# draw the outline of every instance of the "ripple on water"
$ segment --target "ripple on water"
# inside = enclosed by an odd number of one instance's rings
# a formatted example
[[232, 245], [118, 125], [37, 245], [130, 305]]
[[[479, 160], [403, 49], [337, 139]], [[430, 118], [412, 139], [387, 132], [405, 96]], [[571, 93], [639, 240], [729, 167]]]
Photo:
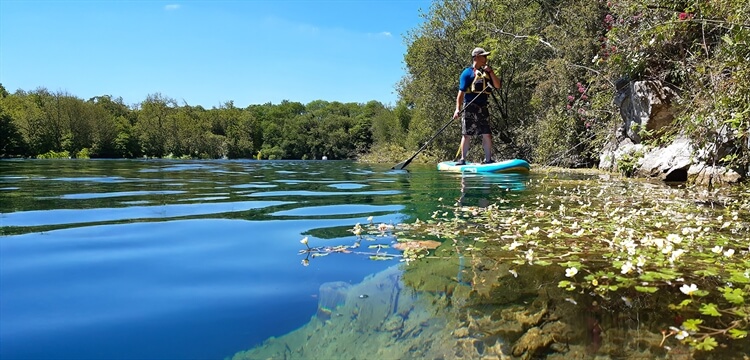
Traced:
[[370, 185], [351, 183], [338, 183], [334, 184], [331, 184], [327, 186], [338, 189], [358, 189], [369, 186]]
[[57, 198], [66, 199], [86, 199], [107, 198], [120, 197], [137, 196], [160, 195], [173, 195], [186, 193], [186, 191], [178, 191], [127, 191], [117, 192], [95, 193], [90, 193], [68, 194], [61, 195]]
[[3, 214], [3, 226], [40, 226], [70, 224], [143, 219], [160, 219], [244, 211], [288, 204], [292, 202], [276, 201], [244, 201], [242, 202], [227, 202], [165, 205], [151, 206], [134, 206], [123, 208], [70, 209], [60, 209], [25, 211]]
[[280, 211], [270, 214], [273, 216], [320, 216], [343, 215], [356, 215], [378, 213], [389, 213], [402, 211], [405, 207], [402, 205], [350, 205], [337, 205], [315, 206], [299, 208], [288, 210]]
[[300, 191], [274, 191], [253, 193], [245, 196], [256, 197], [270, 197], [293, 196], [342, 196], [365, 195], [397, 195], [403, 193], [398, 190], [365, 191], [355, 192], [333, 192], [311, 191], [298, 190]]

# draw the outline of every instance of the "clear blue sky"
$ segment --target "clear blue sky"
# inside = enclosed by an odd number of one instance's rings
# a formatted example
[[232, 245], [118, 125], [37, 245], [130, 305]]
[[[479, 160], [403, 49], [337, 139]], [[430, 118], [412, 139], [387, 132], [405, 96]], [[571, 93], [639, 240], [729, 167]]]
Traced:
[[42, 86], [51, 91], [65, 91], [84, 100], [101, 95], [120, 97], [129, 105], [142, 102], [148, 94], [158, 93], [184, 103], [212, 108], [231, 100], [239, 107], [270, 102], [276, 104], [284, 100], [306, 103], [317, 100], [363, 103], [372, 100], [394, 105], [398, 97], [394, 87], [404, 74], [403, 56], [406, 50], [403, 36], [422, 22], [420, 14], [429, 11], [430, 0], [314, 0], [154, 1], [128, 0], [124, 1], [0, 0], [0, 82], [11, 93], [19, 89], [30, 91]]

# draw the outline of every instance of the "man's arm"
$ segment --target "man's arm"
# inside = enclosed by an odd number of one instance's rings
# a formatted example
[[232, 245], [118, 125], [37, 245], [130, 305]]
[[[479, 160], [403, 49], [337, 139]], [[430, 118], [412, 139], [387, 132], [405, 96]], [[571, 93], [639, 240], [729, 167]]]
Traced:
[[455, 111], [453, 117], [454, 119], [457, 118], [460, 113], [461, 109], [461, 105], [462, 105], [465, 93], [464, 91], [459, 90], [456, 99], [456, 104]]
[[501, 86], [501, 82], [500, 80], [494, 72], [494, 69], [488, 65], [486, 66], [485, 67], [485, 71], [490, 75], [492, 82], [492, 84], [495, 89], [499, 89]]

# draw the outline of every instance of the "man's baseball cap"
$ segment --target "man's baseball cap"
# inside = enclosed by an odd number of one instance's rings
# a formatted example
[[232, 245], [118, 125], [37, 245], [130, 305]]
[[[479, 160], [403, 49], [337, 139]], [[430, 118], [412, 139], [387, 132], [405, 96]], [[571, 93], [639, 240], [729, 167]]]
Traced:
[[478, 48], [473, 49], [472, 53], [472, 57], [477, 56], [486, 56], [490, 54], [490, 52], [486, 51], [482, 48], [476, 47]]

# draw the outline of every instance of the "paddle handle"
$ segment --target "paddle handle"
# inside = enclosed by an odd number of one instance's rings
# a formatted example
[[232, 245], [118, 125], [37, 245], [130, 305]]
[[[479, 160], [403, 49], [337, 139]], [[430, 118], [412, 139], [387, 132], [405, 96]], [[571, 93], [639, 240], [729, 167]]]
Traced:
[[[415, 154], [405, 161], [396, 165], [392, 167], [392, 170], [399, 170], [404, 169], [407, 165], [411, 163], [414, 158], [422, 151], [441, 133], [452, 123], [455, 118], [451, 117], [449, 121], [444, 124], [437, 132], [420, 147]], [[465, 105], [459, 113], [459, 115], [463, 113], [479, 96], [477, 95], [467, 104]], [[490, 85], [488, 84], [488, 87], [495, 89]]]

